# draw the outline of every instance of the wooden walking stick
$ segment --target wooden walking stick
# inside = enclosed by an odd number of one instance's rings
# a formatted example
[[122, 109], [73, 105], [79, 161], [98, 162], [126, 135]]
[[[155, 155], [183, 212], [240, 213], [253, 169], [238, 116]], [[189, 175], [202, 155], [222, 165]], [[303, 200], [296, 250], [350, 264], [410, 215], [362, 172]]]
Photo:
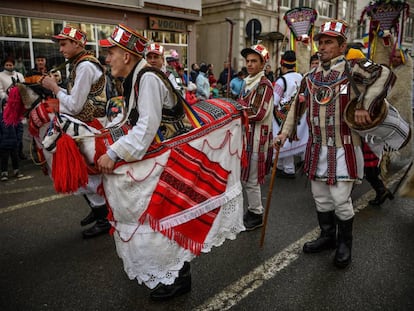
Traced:
[[279, 141], [275, 148], [276, 150], [275, 159], [274, 157], [272, 171], [270, 182], [269, 189], [267, 197], [265, 210], [264, 213], [263, 225], [261, 233], [260, 247], [263, 247], [266, 230], [267, 222], [270, 206], [272, 194], [275, 177], [276, 176], [277, 166], [279, 155], [280, 150], [281, 146], [280, 145], [280, 141]]

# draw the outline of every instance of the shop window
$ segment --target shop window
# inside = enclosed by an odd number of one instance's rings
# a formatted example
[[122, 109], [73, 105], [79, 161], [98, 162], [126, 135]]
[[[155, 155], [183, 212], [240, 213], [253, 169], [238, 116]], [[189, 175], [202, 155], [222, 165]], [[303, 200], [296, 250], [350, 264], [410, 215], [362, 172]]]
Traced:
[[10, 16], [0, 16], [0, 36], [9, 37], [27, 38], [28, 36], [28, 22], [27, 18], [14, 17]]
[[49, 39], [52, 37], [51, 36], [55, 35], [55, 29], [54, 22], [51, 20], [37, 19], [31, 19], [31, 26], [32, 38], [41, 39]]
[[98, 40], [105, 39], [111, 36], [112, 33], [115, 27], [115, 25], [108, 25], [98, 24], [100, 25], [96, 25]]
[[35, 57], [38, 55], [42, 55], [46, 57], [47, 66], [50, 70], [51, 69], [58, 66], [64, 62], [65, 60], [61, 53], [59, 51], [59, 45], [55, 43], [51, 42], [52, 43], [42, 42], [33, 42], [33, 46], [34, 56]]
[[29, 43], [21, 41], [0, 41], [0, 60], [2, 61], [8, 57], [12, 57], [16, 60], [16, 64], [19, 63], [19, 71], [24, 74], [31, 68], [30, 63], [30, 56]]

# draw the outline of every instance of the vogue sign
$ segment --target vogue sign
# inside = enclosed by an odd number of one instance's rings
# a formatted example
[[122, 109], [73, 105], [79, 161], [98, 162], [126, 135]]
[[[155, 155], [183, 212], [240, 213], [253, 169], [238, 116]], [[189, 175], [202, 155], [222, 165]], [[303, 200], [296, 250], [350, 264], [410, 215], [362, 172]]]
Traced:
[[185, 22], [177, 20], [167, 19], [156, 17], [149, 17], [149, 28], [155, 30], [165, 30], [181, 32], [185, 32], [186, 30], [186, 26]]

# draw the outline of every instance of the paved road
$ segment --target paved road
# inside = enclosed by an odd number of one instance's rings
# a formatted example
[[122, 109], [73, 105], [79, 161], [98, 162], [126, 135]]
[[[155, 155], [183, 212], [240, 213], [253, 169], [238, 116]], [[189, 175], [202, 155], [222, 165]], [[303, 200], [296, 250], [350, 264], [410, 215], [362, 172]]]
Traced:
[[[90, 240], [82, 240], [79, 220], [88, 213], [88, 208], [82, 197], [56, 195], [48, 177], [29, 161], [24, 161], [22, 169], [26, 176], [23, 180], [13, 180], [0, 184], [0, 310], [179, 310], [414, 310], [414, 200], [399, 198], [387, 202], [380, 208], [367, 207], [367, 200], [373, 197], [373, 192], [366, 183], [356, 187], [353, 194], [355, 206], [359, 211], [356, 216], [354, 230], [353, 264], [346, 270], [337, 270], [332, 264], [333, 252], [327, 252], [308, 256], [301, 252], [302, 243], [317, 234], [315, 213], [309, 187], [304, 176], [299, 176], [294, 180], [276, 179], [264, 248], [259, 247], [261, 230], [240, 234], [235, 241], [227, 241], [223, 246], [192, 261], [193, 289], [191, 293], [168, 302], [156, 303], [149, 300], [147, 289], [128, 279], [123, 269], [121, 260], [117, 257], [113, 240], [109, 235]], [[402, 165], [394, 168], [390, 181], [395, 184], [404, 169]], [[268, 186], [264, 185], [263, 194], [265, 200]]]

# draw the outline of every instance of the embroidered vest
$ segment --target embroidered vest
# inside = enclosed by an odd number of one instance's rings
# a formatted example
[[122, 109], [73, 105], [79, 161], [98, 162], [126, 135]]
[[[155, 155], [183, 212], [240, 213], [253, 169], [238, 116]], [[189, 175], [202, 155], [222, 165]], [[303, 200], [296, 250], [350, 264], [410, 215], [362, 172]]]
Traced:
[[88, 61], [94, 64], [99, 67], [102, 72], [101, 76], [97, 82], [93, 84], [90, 90], [81, 112], [74, 117], [84, 122], [91, 122], [94, 118], [104, 117], [106, 114], [106, 104], [107, 100], [105, 86], [106, 88], [106, 81], [105, 70], [97, 59], [92, 55], [86, 52], [83, 52], [75, 58], [75, 59], [72, 63], [73, 68], [71, 68], [68, 80], [67, 93], [70, 94], [72, 90], [76, 76], [76, 69], [79, 64], [84, 61]]
[[[246, 107], [248, 117], [249, 125], [246, 132], [247, 140], [245, 149], [248, 162], [248, 167], [242, 167], [241, 178], [244, 182], [249, 179], [251, 163], [253, 153], [257, 153], [258, 157], [258, 168], [257, 166], [258, 183], [263, 184], [265, 175], [269, 173], [272, 162], [273, 148], [271, 142], [273, 138], [271, 125], [273, 105], [271, 101], [273, 94], [273, 88], [270, 81], [264, 76], [263, 76], [257, 86], [252, 88], [249, 92], [239, 99], [238, 101], [242, 106]], [[270, 109], [270, 115], [268, 112]]]
[[[173, 108], [167, 108], [163, 107], [161, 123], [156, 136], [154, 142], [158, 143], [170, 138], [186, 133], [195, 128], [194, 123], [190, 122], [185, 112], [186, 108], [188, 113], [194, 113], [180, 93], [177, 89], [176, 90], [168, 78], [165, 73], [154, 67], [145, 67], [139, 72], [134, 88], [136, 99], [139, 95], [139, 85], [143, 75], [148, 72], [152, 72], [158, 76], [165, 85], [169, 91], [173, 94], [176, 104]], [[139, 117], [137, 109], [134, 109], [133, 118], [129, 120], [133, 126], [136, 123]]]
[[345, 156], [350, 178], [357, 179], [357, 167], [354, 146], [358, 146], [362, 143], [359, 135], [353, 132], [344, 121], [344, 111], [351, 98], [351, 91], [348, 80], [344, 71], [344, 66], [339, 65], [332, 69], [328, 74], [324, 76], [322, 71], [313, 71], [305, 77], [307, 87], [304, 94], [307, 97], [308, 109], [307, 121], [310, 129], [310, 136], [307, 147], [305, 158], [305, 165], [304, 170], [313, 181], [316, 177], [316, 174], [321, 147], [326, 146], [328, 150], [328, 177], [327, 184], [333, 185], [337, 182], [336, 169], [336, 155], [337, 149], [343, 147], [345, 151]]

